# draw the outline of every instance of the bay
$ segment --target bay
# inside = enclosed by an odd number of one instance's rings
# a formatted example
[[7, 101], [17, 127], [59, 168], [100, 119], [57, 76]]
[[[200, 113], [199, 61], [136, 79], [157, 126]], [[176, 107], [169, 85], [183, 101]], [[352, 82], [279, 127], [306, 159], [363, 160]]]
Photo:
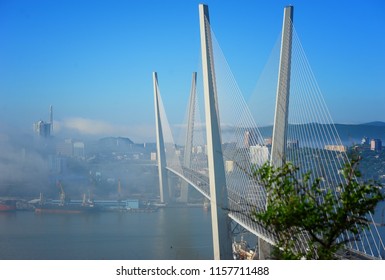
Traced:
[[38, 214], [20, 211], [12, 213], [0, 213], [0, 259], [5, 260], [98, 260], [105, 259], [116, 260], [120, 259], [131, 260], [199, 260], [213, 258], [212, 248], [211, 221], [210, 213], [201, 208], [181, 208], [163, 208], [156, 212], [148, 213], [134, 213], [104, 212], [89, 214]]

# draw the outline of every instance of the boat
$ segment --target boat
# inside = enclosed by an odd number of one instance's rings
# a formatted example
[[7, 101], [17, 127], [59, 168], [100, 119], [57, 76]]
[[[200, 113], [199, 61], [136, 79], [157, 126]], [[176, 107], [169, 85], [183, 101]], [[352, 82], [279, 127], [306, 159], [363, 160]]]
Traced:
[[86, 205], [68, 204], [60, 205], [62, 204], [44, 203], [46, 204], [37, 205], [35, 208], [35, 212], [38, 213], [46, 213], [67, 214], [71, 214], [90, 213], [99, 212], [100, 208], [94, 205]]
[[167, 207], [167, 203], [155, 202], [151, 204], [153, 206], [157, 208], [163, 208]]
[[16, 211], [16, 200], [0, 200], [0, 212], [7, 212]]
[[67, 214], [65, 213], [73, 214], [86, 213], [99, 212], [101, 207], [96, 206], [92, 200], [87, 200], [84, 194], [82, 203], [77, 203], [69, 201], [64, 200], [64, 196], [61, 196], [59, 203], [45, 202], [41, 195], [39, 204], [35, 208], [35, 213], [56, 213]]
[[133, 213], [150, 213], [157, 212], [158, 210], [158, 208], [154, 207], [138, 208], [132, 208], [126, 207], [128, 208], [123, 208], [119, 210], [120, 212]]
[[83, 199], [81, 203], [75, 203], [70, 201], [66, 199], [64, 191], [60, 182], [59, 181], [59, 186], [61, 190], [59, 203], [48, 202], [48, 204], [40, 193], [39, 203], [35, 207], [35, 213], [45, 213], [68, 214], [73, 214], [100, 212], [100, 207], [97, 207], [91, 199], [86, 199], [85, 193], [83, 196]]

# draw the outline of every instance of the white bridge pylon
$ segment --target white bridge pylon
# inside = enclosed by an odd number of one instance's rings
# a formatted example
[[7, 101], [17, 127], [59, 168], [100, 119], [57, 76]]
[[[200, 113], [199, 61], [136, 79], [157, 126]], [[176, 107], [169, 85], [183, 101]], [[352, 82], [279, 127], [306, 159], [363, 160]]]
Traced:
[[214, 57], [211, 37], [211, 33], [208, 6], [201, 4], [199, 7], [200, 25], [201, 43], [204, 96], [206, 126], [208, 169], [210, 192], [211, 211], [214, 257], [214, 259], [232, 259], [232, 255], [230, 231], [230, 220], [228, 216], [229, 207], [223, 156], [218, 107], [218, 100], [215, 76], [214, 63]]
[[160, 192], [160, 203], [164, 203], [168, 202], [169, 194], [168, 190], [167, 177], [166, 168], [165, 170], [166, 163], [165, 148], [164, 144], [163, 129], [161, 114], [161, 101], [159, 91], [157, 74], [155, 71], [153, 74], [154, 102], [155, 108], [156, 133], [157, 153], [158, 172]]
[[[238, 88], [234, 81], [230, 87], [222, 84], [221, 75], [216, 75], [218, 53], [214, 35], [211, 31], [208, 9], [207, 5], [200, 4], [199, 9], [202, 63], [203, 93], [204, 97], [206, 142], [198, 145], [194, 142], [197, 132], [202, 127], [195, 123], [196, 86], [197, 74], [193, 72], [186, 136], [183, 147], [175, 145], [162, 103], [159, 90], [157, 74], [153, 73], [155, 111], [157, 138], [157, 159], [159, 174], [160, 198], [162, 203], [169, 203], [172, 191], [169, 185], [168, 174], [172, 173], [186, 182], [181, 188], [180, 201], [187, 201], [185, 186], [191, 185], [210, 201], [212, 225], [214, 259], [232, 259], [232, 250], [231, 221], [235, 222], [259, 238], [259, 255], [261, 259], [270, 258], [269, 244], [274, 245], [276, 241], [275, 234], [253, 220], [252, 213], [265, 211], [266, 207], [266, 194], [263, 187], [251, 176], [253, 169], [268, 161], [275, 166], [281, 166], [287, 160], [300, 168], [301, 175], [311, 170], [313, 178], [323, 178], [323, 187], [330, 188], [337, 194], [336, 188], [343, 180], [340, 170], [348, 159], [344, 152], [329, 149], [342, 145], [306, 59], [292, 23], [293, 19], [293, 6], [285, 7], [281, 41], [281, 48], [276, 99], [275, 118], [271, 142], [267, 141], [258, 128]], [[381, 236], [375, 227], [371, 226], [370, 230], [363, 233], [359, 241], [353, 241], [346, 244], [346, 249], [368, 258], [380, 259], [384, 248]], [[223, 139], [224, 126], [220, 121], [224, 115], [220, 111], [223, 92], [229, 95], [235, 94], [237, 99], [233, 109], [239, 117], [232, 125], [230, 138]], [[307, 250], [307, 237], [305, 233], [301, 240], [296, 240], [297, 250]], [[225, 78], [233, 79], [230, 74]]]

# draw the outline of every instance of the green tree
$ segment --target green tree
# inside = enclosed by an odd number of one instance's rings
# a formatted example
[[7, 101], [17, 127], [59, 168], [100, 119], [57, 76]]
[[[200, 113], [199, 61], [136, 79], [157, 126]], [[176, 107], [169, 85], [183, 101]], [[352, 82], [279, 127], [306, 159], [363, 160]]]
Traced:
[[[373, 213], [377, 204], [385, 198], [382, 188], [373, 182], [360, 183], [356, 178], [362, 176], [357, 168], [359, 160], [353, 160], [343, 168], [343, 174], [345, 178], [345, 183], [341, 184], [334, 190], [325, 188], [320, 178], [312, 180], [309, 172], [298, 178], [298, 168], [288, 162], [278, 169], [266, 164], [253, 172], [253, 177], [259, 180], [265, 188], [267, 195], [267, 206], [265, 211], [252, 213], [255, 221], [262, 224], [267, 229], [275, 234], [277, 242], [274, 253], [277, 258], [284, 259], [334, 259], [338, 251], [349, 241], [358, 240], [361, 232], [369, 227], [368, 214]], [[300, 250], [296, 245], [306, 236], [309, 248]]]

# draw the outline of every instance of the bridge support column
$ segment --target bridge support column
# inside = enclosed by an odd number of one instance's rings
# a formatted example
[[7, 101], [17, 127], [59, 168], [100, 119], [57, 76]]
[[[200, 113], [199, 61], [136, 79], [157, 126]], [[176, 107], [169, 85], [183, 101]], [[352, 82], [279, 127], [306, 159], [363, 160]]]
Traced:
[[[277, 91], [274, 123], [273, 132], [271, 154], [270, 162], [273, 166], [278, 167], [282, 166], [286, 160], [287, 133], [288, 119], [288, 114], [290, 86], [291, 58], [292, 38], [293, 6], [287, 6], [284, 10], [284, 16], [282, 32], [280, 57], [280, 61]], [[260, 259], [267, 259], [271, 258], [272, 246], [261, 238], [259, 238], [259, 253]]]
[[204, 93], [207, 145], [207, 147], [211, 206], [212, 229], [213, 239], [214, 259], [232, 259], [232, 249], [231, 244], [232, 240], [230, 234], [230, 219], [228, 216], [228, 199], [226, 182], [220, 133], [220, 127], [217, 96], [216, 91], [214, 65], [211, 36], [208, 6], [203, 4], [199, 4], [201, 46]]
[[270, 163], [277, 167], [282, 166], [286, 159], [287, 132], [288, 120], [288, 112], [290, 88], [291, 57], [292, 39], [293, 6], [286, 6], [284, 12], [284, 17], [282, 35], [281, 44], [280, 61], [278, 82], [277, 89], [275, 113], [272, 142], [271, 155]]
[[159, 179], [160, 195], [160, 203], [167, 203], [169, 198], [168, 185], [167, 173], [165, 168], [166, 164], [165, 159], [166, 159], [165, 154], [165, 149], [162, 129], [162, 125], [160, 113], [160, 104], [159, 100], [160, 98], [158, 90], [158, 82], [157, 73], [153, 71], [153, 76], [154, 98], [155, 111], [156, 131], [157, 154], [158, 170]]

